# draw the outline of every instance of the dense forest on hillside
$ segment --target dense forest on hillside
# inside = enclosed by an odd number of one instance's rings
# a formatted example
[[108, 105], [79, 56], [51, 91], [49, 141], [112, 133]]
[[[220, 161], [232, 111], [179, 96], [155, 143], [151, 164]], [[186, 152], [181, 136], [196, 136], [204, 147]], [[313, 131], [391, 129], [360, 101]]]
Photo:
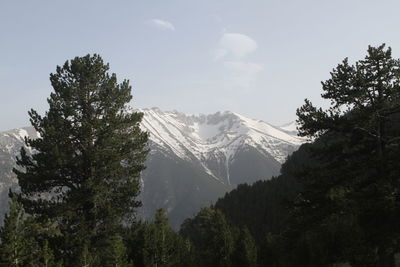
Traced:
[[108, 74], [108, 67], [98, 55], [75, 58], [57, 69], [50, 77], [54, 90], [49, 99], [49, 110], [43, 117], [33, 110], [30, 113], [32, 124], [42, 137], [37, 140], [26, 139], [26, 144], [37, 152], [30, 156], [23, 148], [18, 159], [19, 168], [15, 169], [21, 188], [19, 192], [10, 192], [10, 210], [0, 231], [0, 266], [317, 266], [366, 266], [393, 267], [400, 249], [400, 60], [392, 58], [391, 49], [383, 46], [369, 47], [365, 58], [352, 65], [346, 59], [331, 72], [331, 78], [322, 83], [323, 97], [331, 102], [327, 110], [316, 107], [308, 100], [297, 111], [300, 135], [308, 138], [309, 142], [303, 145], [289, 157], [282, 167], [280, 175], [269, 180], [240, 185], [210, 207], [205, 207], [193, 217], [185, 220], [178, 233], [172, 230], [164, 210], [158, 210], [152, 222], [141, 222], [135, 216], [135, 208], [141, 204], [135, 199], [139, 192], [139, 179], [147, 153], [147, 134], [138, 127], [142, 114], [128, 112], [127, 105], [132, 96], [128, 80], [118, 84], [115, 74]]

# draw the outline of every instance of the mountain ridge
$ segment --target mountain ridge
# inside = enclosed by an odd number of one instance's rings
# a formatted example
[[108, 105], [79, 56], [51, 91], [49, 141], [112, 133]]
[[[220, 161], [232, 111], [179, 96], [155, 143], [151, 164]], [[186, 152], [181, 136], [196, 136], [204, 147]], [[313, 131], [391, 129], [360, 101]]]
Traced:
[[[149, 109], [139, 109], [139, 111], [144, 113], [142, 128], [150, 132], [150, 140], [164, 148], [169, 149], [181, 158], [186, 159], [191, 158], [199, 161], [207, 172], [212, 176], [216, 177], [215, 173], [207, 167], [206, 161], [210, 156], [216, 153], [220, 153], [224, 155], [226, 163], [226, 167], [229, 168], [229, 162], [232, 158], [238, 149], [244, 145], [249, 145], [258, 148], [260, 152], [266, 152], [272, 155], [279, 163], [283, 163], [289, 153], [293, 152], [291, 148], [285, 149], [281, 149], [284, 145], [293, 146], [297, 146], [302, 143], [302, 139], [263, 121], [251, 119], [234, 112], [227, 111], [206, 115], [202, 114], [196, 115], [188, 115], [175, 111], [162, 111], [156, 107]], [[153, 128], [155, 124], [161, 124], [157, 129]]]

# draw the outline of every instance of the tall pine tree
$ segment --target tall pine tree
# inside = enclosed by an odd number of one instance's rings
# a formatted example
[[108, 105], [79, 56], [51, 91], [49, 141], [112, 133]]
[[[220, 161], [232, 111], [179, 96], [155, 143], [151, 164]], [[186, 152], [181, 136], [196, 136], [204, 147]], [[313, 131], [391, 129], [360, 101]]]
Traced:
[[[392, 58], [391, 49], [382, 45], [378, 47], [368, 47], [368, 56], [352, 65], [346, 59], [331, 72], [331, 78], [322, 83], [324, 93], [322, 97], [331, 101], [331, 107], [326, 110], [313, 106], [309, 100], [297, 111], [300, 127], [300, 134], [312, 138], [319, 138], [313, 147], [313, 154], [320, 164], [302, 174], [304, 189], [297, 202], [296, 214], [299, 231], [305, 233], [314, 229], [331, 232], [332, 240], [333, 244], [348, 239], [347, 243], [334, 246], [337, 251], [328, 254], [331, 259], [336, 256], [337, 260], [350, 260], [361, 266], [394, 266], [393, 254], [399, 250], [400, 235], [399, 218], [400, 196], [399, 192], [400, 170], [400, 60]], [[357, 239], [362, 240], [353, 247], [349, 244]], [[355, 236], [349, 238], [349, 232]]]
[[61, 251], [70, 258], [78, 258], [81, 252], [77, 251], [85, 239], [91, 249], [99, 247], [125, 223], [134, 218], [136, 208], [140, 203], [135, 199], [139, 192], [139, 174], [145, 169], [144, 162], [148, 152], [146, 146], [149, 135], [138, 128], [143, 115], [129, 110], [128, 104], [132, 98], [129, 81], [117, 82], [116, 74], [108, 74], [109, 65], [104, 63], [99, 55], [88, 55], [83, 57], [78, 57], [66, 62], [62, 67], [58, 66], [55, 73], [50, 75], [50, 80], [54, 90], [48, 99], [49, 109], [43, 117], [33, 110], [29, 112], [31, 123], [41, 137], [37, 139], [25, 139], [26, 145], [35, 152], [30, 156], [23, 148], [16, 164], [21, 168], [13, 170], [17, 175], [21, 191], [20, 198], [27, 212], [36, 216], [43, 221], [51, 220], [59, 225], [64, 238], [60, 240]]

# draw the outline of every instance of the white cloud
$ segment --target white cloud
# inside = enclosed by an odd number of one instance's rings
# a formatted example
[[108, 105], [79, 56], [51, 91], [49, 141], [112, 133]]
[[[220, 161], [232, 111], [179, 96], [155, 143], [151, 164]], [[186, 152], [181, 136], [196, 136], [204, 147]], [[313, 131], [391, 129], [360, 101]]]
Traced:
[[252, 87], [253, 83], [257, 80], [258, 75], [264, 70], [264, 66], [258, 63], [241, 61], [225, 61], [224, 66], [228, 71], [228, 80], [227, 85], [233, 87], [248, 88]]
[[215, 52], [215, 59], [218, 60], [228, 55], [237, 60], [243, 58], [249, 54], [255, 51], [258, 47], [257, 42], [249, 36], [243, 34], [237, 33], [224, 33], [219, 41], [219, 45]]
[[223, 33], [218, 43], [218, 47], [214, 51], [214, 60], [221, 62], [224, 69], [224, 87], [231, 90], [240, 88], [247, 91], [254, 86], [260, 74], [264, 69], [263, 64], [253, 62], [246, 60], [246, 57], [257, 50], [258, 46], [257, 42], [247, 35], [238, 33]]
[[175, 27], [171, 22], [159, 19], [153, 19], [149, 22], [151, 22], [151, 24], [159, 28], [167, 30], [175, 31]]

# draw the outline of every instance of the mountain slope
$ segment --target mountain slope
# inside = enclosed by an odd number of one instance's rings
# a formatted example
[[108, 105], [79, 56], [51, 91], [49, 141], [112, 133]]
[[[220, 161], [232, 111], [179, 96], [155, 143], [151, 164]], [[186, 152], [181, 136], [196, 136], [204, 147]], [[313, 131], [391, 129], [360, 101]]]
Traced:
[[[208, 205], [240, 183], [250, 183], [262, 179], [268, 179], [272, 176], [279, 174], [280, 165], [303, 141], [292, 132], [273, 126], [262, 121], [253, 120], [232, 112], [220, 112], [210, 115], [188, 115], [174, 111], [164, 112], [156, 108], [137, 110], [144, 113], [142, 128], [150, 133], [150, 140], [149, 144], [151, 151], [147, 161], [147, 167], [142, 176], [142, 192], [140, 196], [144, 206], [140, 211], [141, 216], [145, 218], [151, 218], [157, 208], [165, 208], [173, 225], [177, 227], [183, 219], [194, 214], [202, 206]], [[31, 128], [22, 128], [0, 133], [0, 217], [5, 212], [8, 188], [17, 186], [15, 177], [12, 173], [12, 169], [15, 165], [15, 157], [23, 143], [23, 137], [37, 138], [35, 131]]]

